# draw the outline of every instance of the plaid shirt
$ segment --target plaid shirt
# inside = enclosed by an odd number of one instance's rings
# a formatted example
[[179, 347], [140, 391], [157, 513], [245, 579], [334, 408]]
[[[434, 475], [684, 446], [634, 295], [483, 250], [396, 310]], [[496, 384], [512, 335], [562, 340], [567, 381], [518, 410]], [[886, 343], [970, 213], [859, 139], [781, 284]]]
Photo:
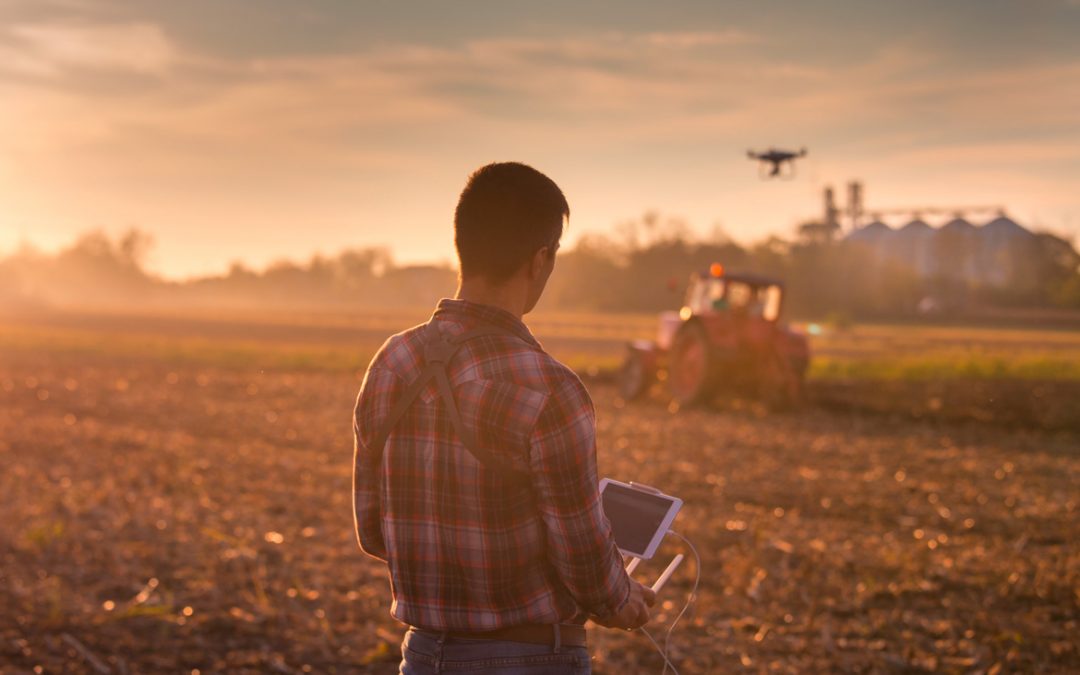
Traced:
[[529, 468], [532, 490], [522, 490], [484, 466], [465, 449], [441, 403], [435, 382], [429, 384], [393, 429], [378, 464], [368, 446], [396, 401], [423, 368], [420, 326], [390, 337], [369, 364], [355, 407], [354, 505], [357, 535], [363, 551], [388, 563], [393, 595], [392, 616], [407, 624], [432, 630], [483, 631], [530, 623], [583, 622], [589, 613], [607, 617], [619, 610], [629, 597], [630, 585], [600, 502], [595, 450], [595, 411], [587, 391], [574, 373], [544, 352], [524, 323], [505, 310], [459, 300], [443, 299], [432, 317], [438, 329], [454, 335], [481, 325], [494, 324], [512, 335], [479, 336], [466, 341], [450, 363], [448, 373], [461, 416], [480, 444], [495, 453], [518, 458]]

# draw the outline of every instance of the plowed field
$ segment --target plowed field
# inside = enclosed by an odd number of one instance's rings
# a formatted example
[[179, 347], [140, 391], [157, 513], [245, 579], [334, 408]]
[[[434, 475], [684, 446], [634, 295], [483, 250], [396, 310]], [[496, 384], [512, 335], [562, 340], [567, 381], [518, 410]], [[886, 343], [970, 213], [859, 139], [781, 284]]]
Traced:
[[[359, 381], [354, 370], [262, 365], [257, 357], [234, 365], [193, 362], [140, 353], [17, 348], [0, 355], [0, 673], [310, 672], [394, 672], [402, 629], [388, 616], [389, 590], [383, 567], [359, 553], [353, 538], [350, 505], [351, 407]], [[662, 397], [624, 405], [609, 385], [595, 384], [602, 474], [659, 485], [687, 502], [675, 526], [694, 541], [703, 558], [699, 601], [672, 640], [672, 655], [683, 673], [745, 671], [807, 672], [1076, 672], [1080, 667], [1080, 442], [1074, 432], [920, 420], [821, 408], [773, 415], [738, 406], [671, 412]], [[659, 672], [661, 661], [642, 636], [590, 629], [597, 674]], [[662, 595], [652, 633], [659, 635], [686, 598], [695, 566], [688, 562]], [[680, 547], [670, 541], [660, 555], [664, 561]], [[643, 565], [642, 579], [659, 571]]]

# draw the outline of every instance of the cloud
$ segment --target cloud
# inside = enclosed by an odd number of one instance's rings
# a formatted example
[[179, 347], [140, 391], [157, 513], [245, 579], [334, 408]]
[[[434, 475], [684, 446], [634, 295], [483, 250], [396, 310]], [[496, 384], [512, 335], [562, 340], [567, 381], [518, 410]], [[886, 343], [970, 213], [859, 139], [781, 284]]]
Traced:
[[[576, 157], [597, 167], [626, 172], [638, 161], [641, 173], [682, 171], [682, 159], [712, 157], [709, 172], [739, 171], [745, 147], [776, 144], [809, 145], [812, 159], [840, 172], [887, 167], [946, 166], [959, 176], [967, 165], [1037, 168], [1038, 161], [1067, 162], [1075, 145], [1074, 120], [1080, 118], [1080, 63], [1037, 63], [979, 70], [950, 68], [949, 54], [897, 40], [841, 65], [780, 55], [764, 38], [734, 28], [710, 32], [627, 33], [474, 39], [446, 45], [396, 43], [367, 46], [341, 53], [231, 59], [176, 42], [152, 23], [23, 25], [7, 35], [27, 46], [21, 68], [41, 81], [0, 80], [0, 154], [18, 159], [20, 172], [57, 185], [93, 181], [103, 193], [140, 189], [163, 195], [178, 185], [221, 191], [220, 199], [233, 198], [234, 186], [259, 183], [294, 190], [330, 182], [410, 181], [427, 171], [444, 173], [447, 162], [471, 162], [478, 156]], [[146, 75], [100, 89], [87, 85], [90, 70]]]
[[[847, 65], [829, 66], [748, 51], [763, 41], [741, 30], [629, 34], [617, 32], [549, 39], [505, 37], [473, 40], [450, 46], [391, 44], [339, 54], [229, 60], [178, 47], [156, 25], [133, 23], [109, 25], [22, 25], [7, 31], [26, 48], [7, 67], [57, 78], [71, 70], [97, 69], [168, 76], [160, 88], [133, 83], [128, 91], [88, 92], [60, 88], [49, 103], [70, 108], [60, 118], [80, 109], [111, 129], [111, 140], [123, 146], [125, 139], [172, 138], [178, 143], [268, 151], [271, 147], [321, 149], [341, 155], [372, 146], [407, 147], [409, 135], [430, 139], [490, 131], [508, 134], [529, 133], [593, 147], [621, 143], [738, 139], [742, 143], [771, 142], [773, 137], [842, 138], [846, 132], [852, 142], [888, 144], [890, 138], [934, 140], [952, 133], [1018, 133], [1034, 125], [1066, 125], [1080, 113], [1080, 94], [1072, 84], [1080, 73], [1080, 64], [1035, 65], [979, 72], [951, 73], [937, 67], [947, 57], [931, 50], [890, 44]], [[99, 126], [94, 141], [106, 143]], [[41, 127], [28, 116], [23, 123]]]
[[390, 44], [338, 54], [231, 60], [177, 46], [154, 24], [128, 24], [16, 26], [8, 31], [28, 47], [20, 67], [25, 72], [49, 73], [59, 83], [68, 70], [113, 70], [163, 76], [161, 87], [134, 81], [129, 90], [97, 92], [62, 86], [8, 112], [8, 143], [39, 143], [76, 160], [79, 154], [107, 161], [137, 152], [140, 171], [178, 171], [177, 160], [193, 163], [203, 160], [225, 169], [249, 162], [314, 162], [323, 168], [427, 162], [433, 147], [443, 152], [468, 146], [473, 138], [520, 139], [592, 153], [661, 144], [826, 143], [855, 151], [900, 152], [921, 145], [978, 141], [970, 136], [1020, 135], [1034, 126], [1063, 127], [1080, 115], [1080, 93], [1070, 84], [1080, 78], [1080, 64], [1049, 64], [958, 74], [939, 69], [943, 54], [895, 43], [840, 67], [746, 51], [762, 43], [759, 37], [736, 29], [711, 32], [608, 33], [547, 39], [513, 37], [478, 39], [448, 46]]
[[67, 72], [81, 70], [117, 71], [144, 74], [163, 74], [177, 61], [178, 52], [159, 25], [147, 23], [92, 24], [39, 23], [35, 24], [17, 24], [6, 29], [0, 36], [0, 63], [6, 63], [7, 72], [28, 76], [58, 76]]
[[968, 143], [942, 144], [934, 147], [912, 148], [894, 153], [892, 158], [914, 164], [933, 165], [940, 167], [944, 164], [951, 170], [967, 167], [994, 165], [1005, 159], [1012, 165], [1051, 165], [1064, 162], [1080, 162], [1080, 135], [1072, 138], [1055, 139], [1049, 142], [1021, 141], [994, 141], [976, 144]]
[[729, 29], [721, 31], [656, 32], [642, 36], [645, 42], [662, 47], [691, 48], [708, 46], [731, 45], [739, 45], [760, 42], [760, 37], [755, 34], [739, 29]]
[[[647, 107], [677, 105], [700, 75], [697, 60], [706, 52], [752, 39], [738, 31], [627, 35], [617, 33], [555, 40], [498, 38], [472, 41], [451, 47], [397, 44], [344, 54], [236, 60], [228, 60], [176, 47], [157, 26], [145, 24], [16, 26], [8, 32], [26, 46], [22, 60], [8, 63], [25, 75], [47, 76], [58, 86], [38, 97], [49, 114], [37, 119], [27, 111], [21, 122], [36, 129], [65, 118], [92, 117], [96, 120], [90, 139], [96, 145], [146, 143], [149, 137], [174, 140], [165, 145], [186, 145], [197, 153], [200, 140], [218, 149], [247, 147], [263, 154], [277, 147], [291, 152], [320, 145], [328, 152], [347, 156], [358, 145], [370, 146], [409, 135], [430, 137], [436, 124], [446, 132], [497, 123], [533, 125], [556, 131], [569, 120], [578, 126], [637, 109], [637, 116], [652, 117]], [[87, 91], [84, 76], [73, 77], [69, 71], [92, 69], [168, 75], [167, 86], [151, 88], [134, 81], [129, 90]], [[69, 142], [71, 134], [38, 133]], [[373, 155], [367, 147], [358, 154]]]

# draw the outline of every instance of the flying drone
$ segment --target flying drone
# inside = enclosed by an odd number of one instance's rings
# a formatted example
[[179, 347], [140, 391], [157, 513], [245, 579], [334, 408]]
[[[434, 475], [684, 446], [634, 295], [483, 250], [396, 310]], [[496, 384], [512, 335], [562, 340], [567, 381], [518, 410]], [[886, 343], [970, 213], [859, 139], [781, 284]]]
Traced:
[[797, 151], [793, 151], [770, 148], [764, 152], [756, 152], [752, 150], [748, 150], [747, 154], [750, 159], [755, 159], [759, 161], [759, 172], [762, 179], [769, 179], [778, 177], [782, 179], [792, 179], [795, 174], [794, 160], [808, 155], [805, 147]]

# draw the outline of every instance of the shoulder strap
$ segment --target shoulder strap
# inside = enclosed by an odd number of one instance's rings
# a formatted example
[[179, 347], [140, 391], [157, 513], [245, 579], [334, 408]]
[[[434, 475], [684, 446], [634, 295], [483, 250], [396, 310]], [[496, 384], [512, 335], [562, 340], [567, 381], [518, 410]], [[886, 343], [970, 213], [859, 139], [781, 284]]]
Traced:
[[424, 359], [425, 365], [420, 374], [409, 386], [403, 396], [396, 401], [390, 413], [372, 440], [369, 450], [373, 453], [376, 465], [381, 464], [381, 457], [385, 444], [394, 428], [430, 380], [434, 378], [438, 387], [440, 396], [453, 425], [465, 448], [481, 463], [502, 474], [513, 482], [527, 483], [529, 474], [506, 459], [498, 456], [480, 446], [461, 418], [447, 373], [449, 361], [468, 339], [489, 335], [513, 335], [507, 331], [491, 326], [482, 326], [449, 338], [444, 337], [431, 321], [425, 326]]

